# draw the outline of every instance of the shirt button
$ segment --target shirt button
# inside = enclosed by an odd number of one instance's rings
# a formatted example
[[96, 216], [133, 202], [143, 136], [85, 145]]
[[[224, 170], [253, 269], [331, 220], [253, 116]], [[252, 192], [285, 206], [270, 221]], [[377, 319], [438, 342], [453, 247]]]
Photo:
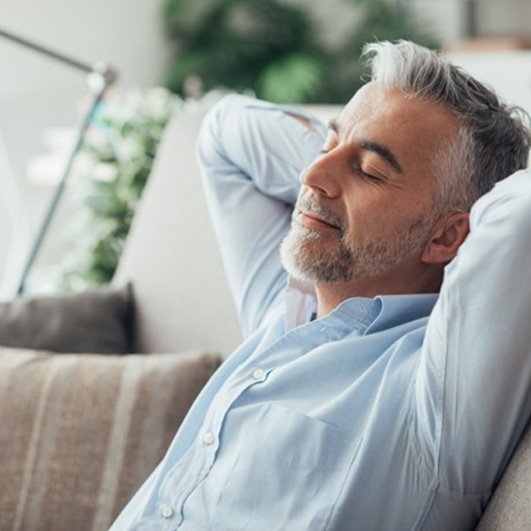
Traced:
[[255, 380], [261, 380], [264, 378], [265, 374], [265, 373], [264, 369], [260, 368], [258, 368], [253, 371], [252, 375]]
[[214, 434], [212, 432], [208, 432], [204, 434], [203, 439], [203, 443], [206, 445], [211, 445], [215, 442], [216, 438]]
[[171, 518], [174, 514], [174, 510], [170, 505], [164, 504], [166, 505], [162, 505], [160, 509], [160, 513], [163, 518], [167, 519]]

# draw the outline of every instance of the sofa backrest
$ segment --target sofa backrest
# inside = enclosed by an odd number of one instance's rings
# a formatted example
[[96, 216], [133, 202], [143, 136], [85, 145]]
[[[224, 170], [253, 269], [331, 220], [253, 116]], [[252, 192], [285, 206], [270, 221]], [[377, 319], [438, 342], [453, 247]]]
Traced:
[[132, 282], [135, 301], [135, 352], [175, 352], [199, 346], [229, 354], [242, 339], [235, 310], [223, 272], [221, 260], [202, 190], [199, 171], [195, 158], [195, 140], [204, 113], [186, 111], [179, 114], [168, 126], [161, 142], [153, 168], [134, 219], [113, 283], [120, 285], [128, 281]]

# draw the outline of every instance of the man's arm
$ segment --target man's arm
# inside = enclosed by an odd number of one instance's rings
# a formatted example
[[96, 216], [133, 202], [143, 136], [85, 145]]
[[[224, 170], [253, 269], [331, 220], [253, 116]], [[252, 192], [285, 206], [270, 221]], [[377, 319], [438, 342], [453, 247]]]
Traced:
[[289, 228], [292, 209], [300, 186], [298, 178], [301, 170], [311, 163], [320, 149], [324, 140], [325, 128], [317, 121], [293, 111], [242, 96], [233, 95], [224, 98], [208, 115], [202, 127], [198, 144], [198, 153], [210, 212], [232, 293], [236, 303], [244, 335], [248, 335], [258, 326], [286, 283], [286, 274], [281, 265], [278, 250], [279, 244]]
[[502, 182], [475, 204], [471, 212], [471, 231], [455, 259], [447, 266], [440, 298], [429, 321], [416, 383], [417, 413], [417, 433], [421, 443], [435, 449], [429, 457], [428, 468], [434, 471], [443, 488], [471, 494], [490, 490], [508, 461], [531, 413], [531, 187], [531, 173], [520, 172]]

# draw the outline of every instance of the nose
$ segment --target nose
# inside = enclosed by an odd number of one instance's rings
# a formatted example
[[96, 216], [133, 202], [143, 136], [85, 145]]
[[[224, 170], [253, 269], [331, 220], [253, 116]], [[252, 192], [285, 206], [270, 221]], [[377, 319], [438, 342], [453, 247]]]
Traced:
[[340, 180], [341, 170], [339, 157], [335, 150], [330, 152], [319, 155], [310, 166], [303, 171], [300, 176], [300, 180], [303, 185], [309, 188], [314, 192], [329, 198], [334, 198], [338, 196], [340, 192]]

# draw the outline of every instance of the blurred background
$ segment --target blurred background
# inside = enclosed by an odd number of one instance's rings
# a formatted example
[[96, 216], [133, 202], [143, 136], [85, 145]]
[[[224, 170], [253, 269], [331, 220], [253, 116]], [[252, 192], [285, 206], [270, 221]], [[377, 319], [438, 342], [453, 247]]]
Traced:
[[[531, 18], [530, 0], [326, 0], [104, 0], [2, 0], [0, 7], [0, 28], [90, 63], [100, 59], [116, 67], [120, 78], [100, 106], [72, 172], [70, 183], [26, 286], [28, 292], [75, 290], [106, 282], [111, 278], [166, 123], [186, 106], [210, 106], [223, 90], [235, 90], [282, 103], [345, 103], [362, 83], [364, 71], [358, 60], [362, 45], [371, 40], [406, 38], [446, 52], [452, 59], [501, 92], [510, 101], [531, 110], [531, 36], [528, 22]], [[74, 141], [75, 129], [89, 102], [87, 83], [82, 74], [0, 38], [0, 299], [13, 297], [20, 273]]]

